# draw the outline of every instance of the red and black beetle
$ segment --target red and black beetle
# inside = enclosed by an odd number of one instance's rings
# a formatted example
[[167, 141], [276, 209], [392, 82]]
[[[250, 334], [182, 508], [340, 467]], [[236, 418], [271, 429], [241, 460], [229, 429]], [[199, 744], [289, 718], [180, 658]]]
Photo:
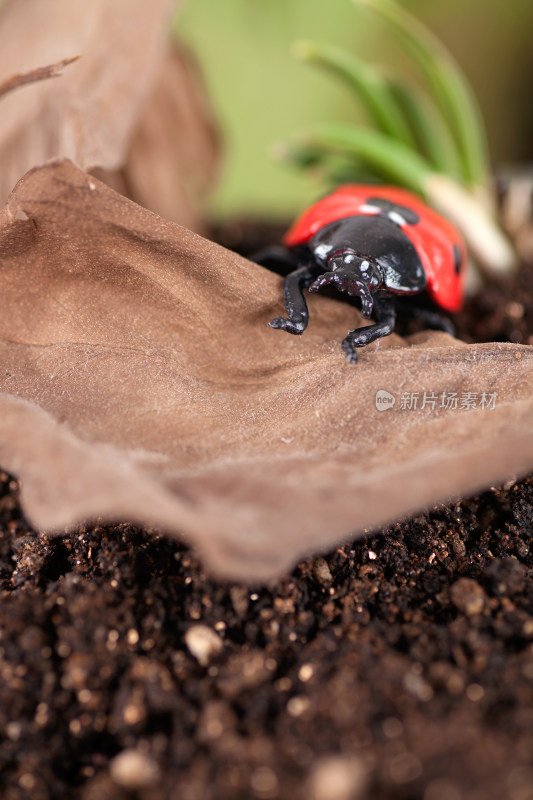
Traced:
[[346, 293], [360, 298], [362, 317], [375, 317], [376, 324], [349, 331], [342, 345], [349, 363], [357, 363], [357, 348], [392, 333], [403, 298], [418, 296], [409, 306], [432, 327], [453, 333], [453, 325], [437, 311], [457, 312], [462, 306], [466, 252], [463, 242], [453, 226], [414, 195], [396, 186], [343, 185], [313, 205], [298, 218], [283, 239], [284, 246], [263, 251], [256, 260], [266, 263], [274, 259], [296, 268], [285, 278], [284, 299], [288, 317], [275, 318], [269, 325], [294, 334], [302, 334], [308, 323], [308, 307], [302, 289], [314, 292], [329, 284]]

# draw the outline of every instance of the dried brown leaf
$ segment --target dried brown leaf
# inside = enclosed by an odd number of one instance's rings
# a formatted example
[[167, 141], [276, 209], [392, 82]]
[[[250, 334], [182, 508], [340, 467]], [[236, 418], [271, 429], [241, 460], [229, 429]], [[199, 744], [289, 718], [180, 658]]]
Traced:
[[0, 121], [0, 199], [4, 201], [14, 184], [28, 169], [54, 158], [70, 158], [83, 169], [99, 168], [112, 171], [123, 168], [137, 126], [162, 69], [170, 15], [177, 3], [171, 0], [93, 0], [89, 3], [76, 3], [71, 0], [24, 0], [7, 0], [0, 9], [0, 77], [22, 73], [71, 54], [81, 53], [83, 58], [67, 70], [60, 81], [43, 82], [2, 98]]
[[201, 75], [192, 56], [176, 44], [167, 54], [150, 95], [135, 129], [131, 143], [125, 158], [125, 165], [117, 174], [93, 169], [93, 174], [129, 198], [165, 217], [197, 231], [203, 230], [204, 202], [216, 183], [220, 161], [220, 144], [218, 132]]
[[[56, 163], [28, 173], [15, 189], [0, 217], [0, 281], [2, 304], [0, 319], [0, 465], [23, 478], [23, 504], [32, 521], [42, 529], [58, 528], [85, 518], [128, 519], [182, 534], [201, 551], [209, 567], [221, 575], [253, 580], [273, 577], [305, 553], [316, 551], [408, 512], [529, 470], [533, 465], [533, 348], [510, 344], [465, 345], [441, 333], [425, 333], [403, 340], [394, 335], [363, 349], [357, 367], [345, 363], [339, 344], [346, 330], [356, 324], [354, 308], [323, 297], [310, 297], [311, 323], [304, 337], [293, 337], [267, 327], [267, 322], [282, 311], [279, 277], [131, 203], [68, 163]], [[436, 408], [401, 409], [400, 398], [405, 391], [439, 397], [444, 393], [497, 394], [495, 409]], [[397, 397], [394, 407], [380, 413], [374, 400], [381, 389]]]

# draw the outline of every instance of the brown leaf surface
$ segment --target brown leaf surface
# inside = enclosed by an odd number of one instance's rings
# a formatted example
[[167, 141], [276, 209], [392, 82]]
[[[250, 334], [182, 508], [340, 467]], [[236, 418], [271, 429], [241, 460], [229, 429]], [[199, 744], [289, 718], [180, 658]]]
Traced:
[[[533, 468], [533, 348], [509, 344], [466, 345], [440, 333], [423, 333], [404, 341], [394, 335], [363, 350], [358, 366], [346, 365], [339, 343], [358, 315], [352, 307], [319, 296], [310, 298], [311, 323], [304, 337], [293, 337], [267, 327], [267, 321], [281, 312], [281, 279], [267, 271], [131, 203], [68, 163], [58, 163], [30, 172], [16, 187], [0, 217], [1, 352], [0, 465], [22, 477], [25, 510], [36, 525], [47, 530], [97, 516], [155, 525], [183, 535], [201, 551], [209, 567], [221, 575], [253, 580], [273, 577], [305, 553], [315, 551], [426, 505], [485, 486]], [[401, 409], [402, 392], [440, 394], [444, 392], [497, 393], [496, 409]], [[383, 388], [398, 398], [394, 408], [377, 412], [374, 396]]]
[[201, 207], [207, 191], [213, 187], [219, 155], [218, 140], [204, 87], [190, 57], [175, 47], [171, 53], [166, 45], [170, 15], [177, 6], [176, 0], [93, 0], [89, 3], [76, 3], [71, 0], [7, 0], [0, 9], [0, 79], [20, 85], [20, 72], [47, 73], [41, 65], [80, 53], [83, 57], [56, 80], [41, 83], [1, 98], [0, 117], [0, 201], [5, 201], [14, 184], [28, 169], [52, 159], [68, 158], [84, 169], [93, 172], [122, 193], [154, 211], [190, 227], [201, 229]]
[[135, 128], [130, 146], [125, 158], [125, 164], [119, 172], [111, 173], [99, 169], [91, 170], [93, 174], [121, 193], [145, 207], [188, 228], [200, 231], [204, 229], [203, 218], [206, 198], [213, 189], [218, 176], [221, 150], [218, 131], [208, 100], [206, 89], [193, 57], [176, 43], [171, 51], [167, 53], [147, 103]]

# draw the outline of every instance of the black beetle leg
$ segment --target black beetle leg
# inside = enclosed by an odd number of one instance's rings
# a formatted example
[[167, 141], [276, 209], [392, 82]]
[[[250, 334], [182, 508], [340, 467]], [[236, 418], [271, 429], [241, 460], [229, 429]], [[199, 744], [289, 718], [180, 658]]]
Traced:
[[316, 279], [317, 275], [323, 269], [315, 265], [305, 265], [295, 270], [285, 278], [284, 287], [284, 301], [288, 317], [277, 317], [269, 323], [271, 327], [284, 330], [293, 334], [301, 334], [307, 327], [309, 314], [306, 300], [303, 294], [303, 289], [309, 286]]
[[374, 341], [375, 339], [389, 335], [393, 332], [396, 319], [396, 309], [394, 297], [386, 297], [374, 300], [374, 314], [377, 320], [376, 324], [369, 326], [359, 328], [349, 332], [343, 342], [342, 346], [348, 362], [353, 364], [357, 363], [357, 352], [356, 348], [364, 346]]
[[426, 308], [414, 307], [412, 313], [422, 319], [427, 325], [430, 328], [443, 331], [455, 337], [455, 327], [450, 319], [431, 309]]
[[277, 271], [285, 274], [289, 271], [297, 268], [301, 262], [301, 260], [295, 251], [281, 245], [272, 245], [264, 248], [256, 252], [251, 256], [251, 260], [263, 266], [269, 267], [270, 266]]

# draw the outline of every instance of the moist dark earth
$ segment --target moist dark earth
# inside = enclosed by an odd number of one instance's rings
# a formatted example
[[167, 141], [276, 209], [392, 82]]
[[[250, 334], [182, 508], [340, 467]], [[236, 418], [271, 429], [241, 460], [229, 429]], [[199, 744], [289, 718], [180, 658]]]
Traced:
[[[31, 530], [20, 511], [16, 478], [0, 473], [0, 794], [1, 800], [75, 798], [82, 800], [193, 800], [290, 798], [301, 800], [533, 800], [533, 477], [528, 477], [399, 522], [320, 557], [300, 563], [291, 574], [265, 588], [217, 582], [205, 574], [193, 551], [155, 532], [125, 524], [77, 529], [56, 538]], [[530, 266], [511, 281], [486, 288], [457, 319], [458, 334], [467, 341], [507, 340], [533, 344], [533, 270]], [[246, 224], [216, 232], [221, 242], [249, 254], [259, 241]]]

